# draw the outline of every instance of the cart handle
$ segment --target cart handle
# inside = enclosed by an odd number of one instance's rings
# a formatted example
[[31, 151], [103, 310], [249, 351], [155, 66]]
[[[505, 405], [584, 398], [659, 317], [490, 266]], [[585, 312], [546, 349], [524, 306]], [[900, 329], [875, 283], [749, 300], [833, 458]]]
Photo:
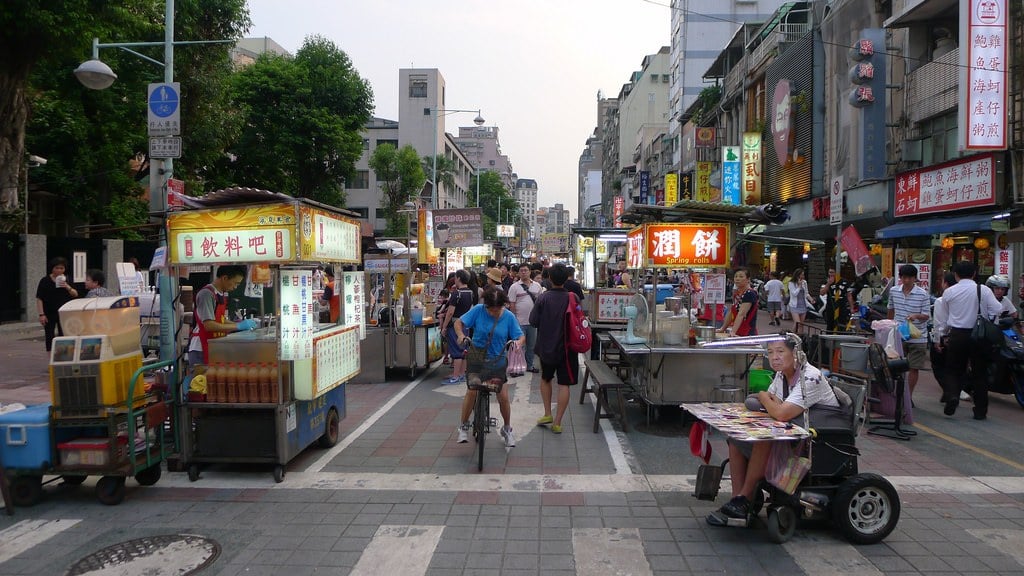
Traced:
[[[130, 430], [132, 430], [134, 425], [134, 403], [135, 396], [134, 392], [136, 384], [142, 374], [172, 365], [177, 361], [175, 360], [166, 360], [143, 365], [134, 372], [129, 383], [127, 405], [127, 422]], [[133, 473], [135, 472], [136, 462], [134, 437], [128, 437], [128, 453]], [[149, 447], [147, 442], [146, 451], [146, 466], [151, 466], [150, 452]], [[171, 386], [171, 400], [174, 402], [177, 386]]]

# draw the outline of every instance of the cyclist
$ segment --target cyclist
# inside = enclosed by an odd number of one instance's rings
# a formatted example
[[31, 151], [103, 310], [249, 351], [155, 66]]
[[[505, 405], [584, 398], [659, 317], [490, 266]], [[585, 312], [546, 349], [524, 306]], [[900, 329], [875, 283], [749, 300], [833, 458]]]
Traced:
[[[455, 332], [460, 343], [468, 340], [467, 331], [471, 329], [473, 335], [471, 343], [473, 347], [486, 349], [487, 363], [494, 362], [494, 366], [503, 381], [506, 377], [505, 372], [507, 360], [504, 356], [505, 344], [511, 340], [517, 348], [525, 345], [525, 336], [514, 314], [505, 307], [508, 302], [507, 295], [502, 290], [491, 287], [484, 291], [482, 303], [476, 305], [460, 317], [455, 320]], [[511, 412], [508, 389], [503, 386], [498, 394], [499, 407], [504, 423], [501, 433], [507, 447], [515, 447], [515, 439], [511, 425]], [[469, 387], [464, 398], [461, 413], [461, 424], [458, 428], [458, 443], [467, 443], [470, 427], [469, 416], [476, 401], [477, 391]]]

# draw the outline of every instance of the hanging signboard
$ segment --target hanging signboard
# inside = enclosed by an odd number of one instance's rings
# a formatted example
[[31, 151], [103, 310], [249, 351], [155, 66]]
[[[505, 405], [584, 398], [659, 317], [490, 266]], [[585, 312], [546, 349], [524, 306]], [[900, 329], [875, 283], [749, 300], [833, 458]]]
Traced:
[[724, 146], [722, 154], [722, 202], [726, 204], [738, 205], [742, 204], [741, 193], [742, 170], [741, 161], [741, 148], [738, 146]]
[[300, 360], [313, 358], [313, 335], [315, 328], [312, 282], [312, 269], [282, 269], [280, 275], [280, 331], [281, 335], [280, 346], [281, 360]]
[[1010, 3], [1005, 0], [969, 0], [960, 2], [959, 31], [959, 76], [958, 137], [960, 150], [1002, 150], [1007, 147], [1008, 43], [1007, 26]]
[[712, 198], [712, 192], [710, 182], [710, 178], [713, 167], [713, 162], [696, 162], [696, 195], [695, 200], [702, 202], [710, 202]]
[[174, 264], [235, 264], [253, 262], [276, 262], [293, 260], [295, 256], [295, 240], [294, 233], [296, 221], [294, 207], [286, 204], [197, 211], [173, 212], [168, 215], [170, 262]]
[[484, 243], [483, 234], [482, 208], [469, 208], [467, 209], [455, 209], [433, 210], [433, 233], [434, 247], [439, 248], [464, 247], [479, 246]]
[[365, 279], [364, 272], [342, 272], [344, 303], [343, 307], [344, 315], [344, 325], [349, 326], [357, 326], [359, 331], [359, 340], [365, 339], [364, 305], [365, 301], [364, 291], [365, 287]]
[[667, 206], [673, 206], [677, 203], [679, 198], [678, 189], [678, 175], [674, 173], [665, 174], [665, 182], [664, 205]]
[[644, 267], [644, 226], [639, 226], [629, 231], [627, 235], [627, 268], [632, 269], [636, 269]]
[[346, 263], [357, 263], [361, 261], [361, 230], [358, 221], [317, 209], [303, 206], [300, 211], [301, 225], [301, 254], [303, 260], [332, 261]]
[[748, 205], [761, 204], [761, 147], [762, 143], [761, 132], [744, 132], [742, 139], [742, 203]]
[[623, 196], [615, 196], [613, 199], [613, 211], [614, 227], [619, 228], [623, 227], [621, 219], [624, 213], [625, 202]]
[[976, 156], [897, 174], [895, 184], [893, 215], [899, 217], [941, 212], [951, 212], [973, 207], [994, 205], [996, 201], [995, 155]]
[[627, 258], [631, 268], [663, 267], [667, 268], [686, 267], [715, 267], [728, 265], [729, 255], [729, 224], [703, 224], [697, 223], [675, 224], [657, 223], [659, 224], [646, 224], [631, 231], [628, 236], [628, 251]]

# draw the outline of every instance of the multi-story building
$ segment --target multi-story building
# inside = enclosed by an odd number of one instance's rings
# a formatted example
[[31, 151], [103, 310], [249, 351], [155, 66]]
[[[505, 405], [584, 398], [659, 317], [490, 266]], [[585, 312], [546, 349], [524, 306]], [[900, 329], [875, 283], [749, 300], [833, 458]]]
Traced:
[[535, 179], [521, 178], [517, 178], [515, 185], [515, 191], [514, 196], [520, 209], [523, 221], [526, 225], [526, 230], [521, 231], [521, 235], [526, 238], [534, 238], [537, 230], [537, 211], [538, 185]]
[[538, 232], [539, 235], [550, 234], [569, 234], [571, 223], [569, 210], [564, 208], [564, 204], [557, 203], [551, 207], [542, 207], [537, 210]]
[[459, 208], [467, 206], [468, 193], [475, 168], [455, 142], [455, 138], [446, 132], [446, 118], [455, 111], [448, 108], [445, 98], [445, 81], [438, 69], [399, 69], [399, 146], [412, 145], [422, 157], [443, 156], [454, 162], [454, 186], [450, 188], [441, 181], [434, 195], [433, 175], [428, 173], [428, 184], [424, 191], [424, 198], [430, 197], [433, 206], [440, 208]]
[[500, 176], [502, 182], [508, 191], [513, 191], [515, 184], [511, 161], [507, 155], [502, 154], [498, 136], [499, 132], [498, 126], [474, 126], [472, 127], [459, 127], [459, 136], [455, 138], [455, 143], [463, 152], [477, 170], [494, 172]]
[[267, 52], [283, 56], [290, 56], [290, 54], [280, 45], [272, 39], [268, 37], [261, 37], [259, 38], [244, 38], [236, 42], [230, 51], [230, 57], [233, 64], [236, 68], [241, 68], [254, 63], [259, 56]]
[[580, 225], [592, 227], [601, 226], [602, 188], [603, 181], [602, 176], [603, 144], [595, 129], [595, 133], [588, 138], [584, 149], [579, 158], [578, 171], [578, 211]]
[[397, 148], [399, 143], [399, 122], [374, 117], [365, 125], [363, 133], [363, 152], [356, 165], [356, 173], [346, 184], [346, 208], [357, 212], [373, 225], [375, 231], [384, 231], [388, 225], [383, 212], [382, 192], [375, 173], [369, 166], [369, 159], [377, 147], [383, 144], [391, 144]]

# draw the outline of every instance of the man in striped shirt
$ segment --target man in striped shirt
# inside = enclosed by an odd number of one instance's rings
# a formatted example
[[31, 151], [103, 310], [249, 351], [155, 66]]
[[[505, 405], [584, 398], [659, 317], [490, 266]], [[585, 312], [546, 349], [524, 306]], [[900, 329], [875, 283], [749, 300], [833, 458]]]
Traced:
[[927, 323], [930, 317], [931, 303], [929, 293], [917, 284], [917, 268], [910, 264], [904, 264], [898, 271], [900, 285], [898, 289], [890, 290], [888, 305], [888, 318], [899, 324], [906, 322], [913, 324], [920, 332], [920, 336], [903, 342], [904, 353], [909, 365], [907, 376], [907, 382], [912, 397], [917, 383], [920, 369], [925, 368], [928, 361], [927, 338]]

